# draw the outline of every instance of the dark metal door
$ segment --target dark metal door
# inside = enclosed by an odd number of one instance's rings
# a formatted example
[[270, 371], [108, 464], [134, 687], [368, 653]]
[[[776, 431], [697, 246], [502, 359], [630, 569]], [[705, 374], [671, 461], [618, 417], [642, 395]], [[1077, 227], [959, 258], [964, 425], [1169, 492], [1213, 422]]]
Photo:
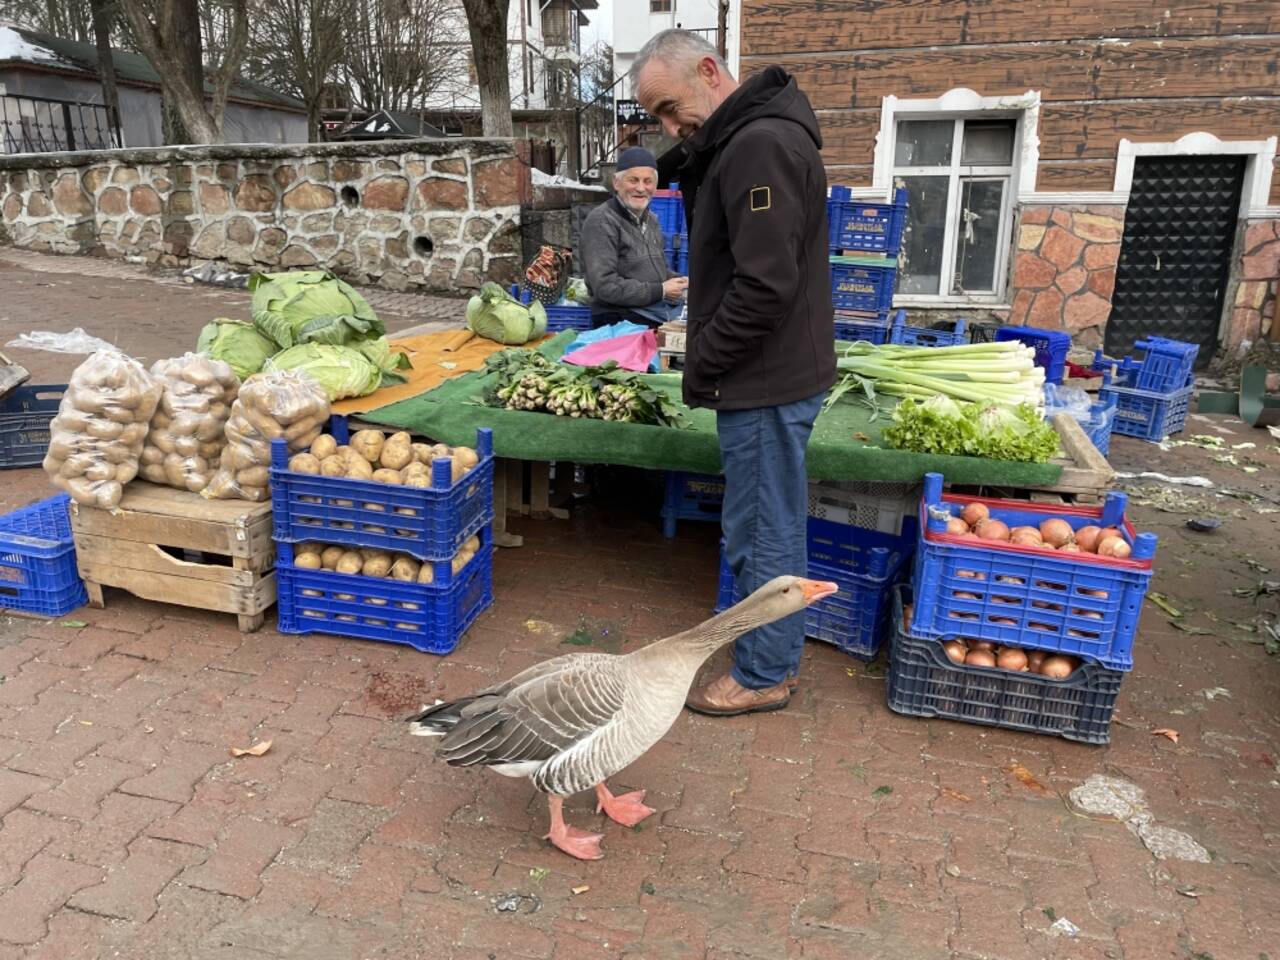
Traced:
[[1105, 349], [1109, 356], [1122, 356], [1132, 351], [1135, 340], [1151, 334], [1201, 344], [1198, 365], [1209, 362], [1216, 347], [1239, 210], [1245, 163], [1244, 157], [1201, 156], [1193, 157], [1137, 157], [1126, 216], [1112, 307], [1105, 334]]

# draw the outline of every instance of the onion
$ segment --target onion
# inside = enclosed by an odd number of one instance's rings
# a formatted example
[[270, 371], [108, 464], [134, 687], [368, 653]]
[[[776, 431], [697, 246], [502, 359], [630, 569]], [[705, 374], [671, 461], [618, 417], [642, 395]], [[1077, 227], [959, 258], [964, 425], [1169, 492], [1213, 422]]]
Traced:
[[946, 641], [942, 646], [948, 658], [955, 663], [962, 663], [966, 660], [967, 652], [965, 646], [960, 640]]
[[1103, 541], [1110, 538], [1119, 537], [1123, 537], [1118, 529], [1114, 527], [1110, 527], [1101, 529], [1095, 542], [1095, 551], [1099, 549]]
[[1101, 541], [1098, 546], [1098, 555], [1120, 559], [1128, 558], [1131, 553], [1131, 548], [1125, 540], [1119, 537], [1112, 537]]
[[996, 666], [996, 658], [990, 651], [982, 650], [970, 650], [965, 657], [965, 663], [969, 665], [992, 667]]
[[996, 648], [996, 644], [990, 641], [974, 640], [969, 640], [967, 641], [969, 650], [978, 650], [988, 652], [994, 654]]
[[1027, 653], [1028, 666], [1033, 671], [1038, 672], [1039, 668], [1043, 662], [1049, 655], [1048, 651], [1040, 650], [1032, 650]]
[[1031, 528], [1022, 527], [1011, 530], [1010, 537], [1010, 542], [1017, 545], [1034, 548], [1044, 548], [1045, 545], [1038, 531]]
[[1059, 552], [1084, 552], [1079, 544], [1075, 542], [1068, 542], [1058, 548]]
[[975, 532], [980, 539], [1008, 541], [1010, 535], [1008, 526], [1002, 521], [988, 517], [976, 525]]
[[1003, 669], [1021, 671], [1026, 669], [1028, 661], [1027, 656], [1020, 648], [1006, 647], [999, 652], [996, 662], [997, 666]]
[[1011, 538], [1022, 535], [1029, 535], [1034, 536], [1037, 541], [1042, 539], [1040, 532], [1036, 527], [1030, 526], [1018, 526], [1011, 528], [1010, 532]]
[[976, 526], [981, 520], [986, 519], [989, 515], [988, 508], [984, 504], [977, 502], [966, 504], [961, 513], [961, 518], [971, 527]]
[[1073, 540], [1073, 530], [1065, 520], [1054, 518], [1041, 523], [1039, 529], [1044, 541], [1056, 549]]
[[1064, 679], [1068, 677], [1074, 672], [1075, 666], [1072, 658], [1061, 656], [1049, 656], [1041, 663], [1038, 671], [1041, 675], [1055, 679]]
[[962, 519], [958, 517], [952, 517], [948, 519], [946, 527], [946, 533], [953, 535], [963, 535], [969, 533], [970, 529], [969, 525]]
[[1101, 532], [1101, 528], [1095, 525], [1087, 525], [1078, 529], [1075, 533], [1075, 540], [1082, 550], [1089, 552], [1096, 552], [1098, 538]]

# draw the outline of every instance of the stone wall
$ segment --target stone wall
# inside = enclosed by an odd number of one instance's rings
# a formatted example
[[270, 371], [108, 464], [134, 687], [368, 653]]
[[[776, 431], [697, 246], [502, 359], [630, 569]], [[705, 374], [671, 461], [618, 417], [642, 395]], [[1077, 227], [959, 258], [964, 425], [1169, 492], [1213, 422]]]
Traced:
[[1011, 286], [1012, 300], [1009, 323], [1069, 331], [1078, 345], [1093, 348], [1102, 344], [1104, 326], [1110, 311], [1124, 222], [1124, 206], [1025, 206], [1020, 213]]
[[1278, 340], [1275, 323], [1278, 299], [1280, 295], [1280, 220], [1256, 220], [1245, 223], [1242, 240], [1237, 245], [1240, 257], [1235, 274], [1236, 282], [1234, 291], [1229, 290], [1231, 311], [1225, 346], [1233, 354], [1246, 344], [1265, 337]]
[[508, 283], [519, 272], [519, 203], [530, 195], [527, 167], [516, 158], [511, 141], [474, 139], [270, 146], [214, 146], [0, 157], [0, 240], [32, 250], [100, 255], [179, 267], [193, 260], [213, 260], [241, 270], [323, 266], [351, 280], [399, 290], [468, 291], [487, 279]]

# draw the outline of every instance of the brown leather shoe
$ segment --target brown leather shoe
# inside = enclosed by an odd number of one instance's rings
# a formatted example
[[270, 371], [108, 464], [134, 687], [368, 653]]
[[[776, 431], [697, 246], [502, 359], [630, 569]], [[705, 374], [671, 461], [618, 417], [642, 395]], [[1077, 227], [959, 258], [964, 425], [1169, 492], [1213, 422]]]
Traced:
[[754, 690], [743, 687], [730, 674], [726, 673], [714, 679], [704, 686], [691, 691], [686, 700], [686, 705], [691, 711], [710, 716], [733, 716], [756, 712], [779, 710], [787, 706], [790, 698], [790, 689], [786, 682], [759, 690]]

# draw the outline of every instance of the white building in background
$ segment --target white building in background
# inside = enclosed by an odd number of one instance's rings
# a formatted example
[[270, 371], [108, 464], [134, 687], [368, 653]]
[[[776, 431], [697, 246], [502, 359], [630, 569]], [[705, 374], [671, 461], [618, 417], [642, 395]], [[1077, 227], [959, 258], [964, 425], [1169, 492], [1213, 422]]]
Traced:
[[[701, 33], [714, 46], [717, 38], [718, 0], [614, 0], [613, 25], [614, 76], [620, 78], [627, 75], [641, 47], [653, 36], [666, 29], [679, 28]], [[741, 5], [740, 0], [731, 0], [727, 22], [726, 51], [728, 64], [736, 75], [739, 58], [738, 30]], [[632, 100], [635, 95], [629, 76], [615, 90], [615, 100]]]

